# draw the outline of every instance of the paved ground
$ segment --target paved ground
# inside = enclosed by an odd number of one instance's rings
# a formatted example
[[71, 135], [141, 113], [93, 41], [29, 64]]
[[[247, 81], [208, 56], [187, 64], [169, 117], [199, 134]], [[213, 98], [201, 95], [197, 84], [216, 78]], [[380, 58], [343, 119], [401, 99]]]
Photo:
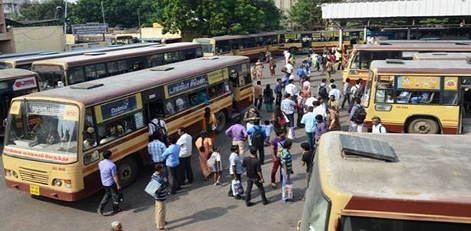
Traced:
[[[192, 185], [184, 186], [183, 190], [174, 196], [170, 196], [167, 202], [167, 228], [173, 230], [295, 230], [297, 222], [301, 217], [303, 202], [298, 199], [303, 195], [306, 184], [305, 168], [300, 166], [301, 151], [299, 144], [304, 141], [305, 135], [303, 129], [297, 129], [295, 143], [292, 150], [293, 155], [294, 175], [293, 175], [295, 203], [291, 204], [281, 204], [281, 189], [274, 189], [267, 184], [265, 188], [270, 204], [263, 206], [256, 186], [252, 194], [252, 202], [257, 203], [252, 207], [246, 207], [244, 202], [227, 197], [228, 184], [230, 180], [227, 169], [230, 144], [230, 139], [220, 134], [217, 138], [217, 144], [221, 150], [224, 168], [223, 186], [213, 186], [211, 181], [204, 181], [199, 177], [201, 174], [195, 149], [193, 153], [192, 162], [196, 180]], [[103, 193], [99, 193], [82, 201], [72, 203], [56, 201], [45, 198], [32, 197], [27, 193], [6, 189], [4, 184], [0, 184], [0, 230], [46, 230], [50, 231], [61, 230], [108, 230], [112, 221], [118, 220], [122, 222], [125, 230], [154, 230], [154, 200], [143, 191], [152, 171], [147, 167], [143, 167], [139, 178], [134, 184], [124, 190], [125, 198], [124, 211], [112, 216], [100, 216], [95, 212]], [[266, 164], [262, 166], [265, 179], [269, 182], [272, 161], [269, 156], [270, 150], [266, 148]], [[275, 83], [277, 77], [267, 77], [262, 80], [262, 85]], [[313, 73], [312, 85], [316, 87], [321, 77], [317, 73]], [[283, 64], [282, 58], [278, 57], [278, 75]], [[270, 116], [262, 109], [262, 117], [267, 120]], [[340, 72], [333, 76], [340, 83], [341, 81]], [[346, 119], [346, 112], [341, 112], [342, 120]], [[268, 65], [266, 65], [264, 76], [268, 76]], [[0, 177], [3, 181], [3, 164]], [[298, 57], [298, 64], [304, 55]], [[347, 124], [345, 120], [342, 124]]]

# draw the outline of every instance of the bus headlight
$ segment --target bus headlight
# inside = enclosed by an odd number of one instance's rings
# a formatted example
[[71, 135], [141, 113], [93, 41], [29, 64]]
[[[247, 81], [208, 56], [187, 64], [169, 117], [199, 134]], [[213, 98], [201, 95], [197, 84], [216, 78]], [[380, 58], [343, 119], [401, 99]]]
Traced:
[[53, 180], [53, 185], [60, 187], [62, 185], [62, 181], [61, 180], [56, 178], [56, 179]]

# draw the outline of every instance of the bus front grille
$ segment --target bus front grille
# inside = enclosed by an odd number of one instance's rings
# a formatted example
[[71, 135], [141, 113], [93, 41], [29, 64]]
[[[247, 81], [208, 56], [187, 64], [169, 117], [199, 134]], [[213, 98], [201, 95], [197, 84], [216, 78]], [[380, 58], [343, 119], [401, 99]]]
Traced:
[[19, 173], [20, 176], [23, 181], [31, 182], [44, 185], [48, 185], [48, 178], [49, 178], [45, 171], [42, 171], [24, 168], [20, 168]]

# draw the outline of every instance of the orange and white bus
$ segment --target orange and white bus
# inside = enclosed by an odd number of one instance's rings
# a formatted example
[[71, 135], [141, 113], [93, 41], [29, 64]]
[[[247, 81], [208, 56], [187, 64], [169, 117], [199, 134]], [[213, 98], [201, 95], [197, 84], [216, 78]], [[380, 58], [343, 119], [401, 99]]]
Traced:
[[383, 125], [391, 132], [459, 134], [467, 133], [471, 127], [471, 78], [471, 64], [462, 60], [455, 61], [445, 60], [422, 60], [418, 61], [396, 60], [388, 60], [384, 61], [373, 61], [370, 68], [370, 75], [361, 103], [366, 107], [367, 116], [365, 121], [367, 126], [371, 127], [372, 117], [377, 116], [381, 118]]
[[433, 53], [418, 53], [414, 55], [413, 59], [416, 60], [467, 60], [471, 58], [471, 52], [467, 53], [453, 53], [439, 52], [435, 52]]
[[162, 44], [138, 48], [105, 52], [91, 52], [80, 55], [62, 58], [42, 60], [33, 62], [31, 69], [39, 74], [41, 90], [70, 85], [129, 72], [176, 62], [198, 58], [203, 56], [201, 45], [193, 43], [185, 43], [166, 44]]
[[455, 231], [469, 230], [471, 226], [471, 184], [469, 180], [471, 176], [471, 169], [465, 165], [470, 159], [466, 154], [469, 150], [469, 138], [464, 136], [454, 136], [386, 134], [348, 133], [344, 132], [328, 132], [322, 136], [315, 157], [308, 187], [306, 191], [302, 218], [297, 230], [306, 231], [353, 231], [368, 230], [381, 231], [385, 230], [392, 231], [440, 230]]
[[21, 56], [5, 58], [0, 58], [0, 69], [16, 68], [30, 70], [31, 68], [31, 64], [35, 61], [66, 57], [69, 57], [79, 55], [90, 52], [106, 52], [110, 51], [131, 49], [156, 45], [156, 43], [135, 43], [137, 44], [117, 45], [113, 45], [108, 47], [102, 48], [69, 51], [63, 52], [42, 52], [35, 55]]
[[[218, 119], [217, 131], [223, 131], [228, 119], [237, 117], [252, 104], [252, 94], [246, 92], [252, 85], [249, 70], [249, 58], [240, 56], [201, 58], [153, 68], [36, 93], [16, 98], [12, 101], [7, 122], [3, 162], [7, 187], [37, 195], [67, 201], [75, 201], [90, 195], [99, 190], [101, 186], [98, 165], [104, 151], [110, 150], [114, 153], [112, 159], [117, 165], [120, 184], [124, 186], [128, 185], [136, 178], [138, 166], [150, 162], [150, 156], [147, 152], [148, 136], [148, 123], [152, 118], [161, 117], [166, 121], [169, 134], [175, 134], [178, 127], [186, 126], [190, 134], [195, 135], [201, 132], [204, 109], [208, 106]], [[239, 99], [234, 95], [238, 92], [242, 94]]]
[[[5, 69], [0, 71], [0, 97], [1, 95], [0, 104], [0, 121], [4, 121], [7, 117], [10, 104], [11, 100], [16, 97], [32, 93], [39, 91], [38, 78], [37, 73], [21, 69]], [[0, 127], [0, 136], [3, 137], [4, 133], [4, 128], [2, 124]]]
[[364, 45], [366, 44], [356, 45], [351, 53], [347, 66], [343, 74], [343, 82], [348, 78], [350, 78], [352, 86], [356, 80], [360, 79], [364, 80], [364, 85], [368, 77], [368, 70], [372, 61], [376, 60], [397, 59], [412, 60], [414, 54], [421, 53], [439, 52], [460, 53], [471, 52], [471, 43], [443, 42], [397, 42], [389, 41], [384, 43]]
[[265, 58], [265, 52], [268, 50], [273, 53], [279, 52], [280, 46], [279, 48], [278, 33], [274, 32], [267, 32], [263, 33], [243, 35], [230, 35], [218, 36], [210, 38], [194, 38], [192, 42], [201, 44], [203, 47], [204, 56], [227, 55], [240, 55], [249, 57], [253, 60], [259, 59], [264, 60]]

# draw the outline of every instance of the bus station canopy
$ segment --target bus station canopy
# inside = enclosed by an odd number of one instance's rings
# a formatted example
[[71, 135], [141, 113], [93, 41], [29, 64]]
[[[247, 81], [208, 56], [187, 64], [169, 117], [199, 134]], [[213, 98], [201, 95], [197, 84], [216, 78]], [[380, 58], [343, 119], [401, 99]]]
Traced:
[[416, 18], [421, 17], [454, 17], [467, 16], [471, 15], [471, 0], [390, 0], [375, 0], [371, 1], [360, 1], [341, 3], [330, 3], [322, 4], [322, 18], [335, 20], [358, 19], [387, 18], [397, 18], [412, 17]]

